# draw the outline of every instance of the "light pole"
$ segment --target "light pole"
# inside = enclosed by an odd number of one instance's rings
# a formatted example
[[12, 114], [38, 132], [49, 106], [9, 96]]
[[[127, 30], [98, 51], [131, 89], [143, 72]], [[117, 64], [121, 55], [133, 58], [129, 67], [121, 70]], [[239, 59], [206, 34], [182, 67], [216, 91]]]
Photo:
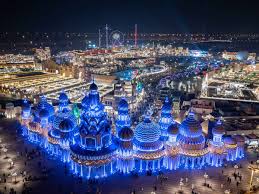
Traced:
[[208, 180], [208, 175], [205, 171], [204, 177], [205, 181], [205, 185], [206, 183], [207, 178]]

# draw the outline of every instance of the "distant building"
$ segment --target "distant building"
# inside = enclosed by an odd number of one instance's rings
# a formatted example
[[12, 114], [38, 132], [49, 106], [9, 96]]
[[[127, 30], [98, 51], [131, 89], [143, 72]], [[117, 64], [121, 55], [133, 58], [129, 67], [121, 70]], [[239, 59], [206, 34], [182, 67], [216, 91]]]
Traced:
[[198, 114], [207, 114], [205, 115], [212, 113], [212, 112], [215, 108], [215, 102], [211, 100], [196, 99], [192, 99], [191, 102], [191, 106], [194, 112]]

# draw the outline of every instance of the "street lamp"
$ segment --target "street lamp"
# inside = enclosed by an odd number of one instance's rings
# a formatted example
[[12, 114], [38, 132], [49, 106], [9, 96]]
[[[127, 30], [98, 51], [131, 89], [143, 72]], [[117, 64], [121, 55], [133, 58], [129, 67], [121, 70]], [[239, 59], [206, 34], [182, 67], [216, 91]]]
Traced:
[[205, 185], [206, 183], [207, 178], [208, 180], [208, 175], [205, 171], [204, 177], [205, 181]]

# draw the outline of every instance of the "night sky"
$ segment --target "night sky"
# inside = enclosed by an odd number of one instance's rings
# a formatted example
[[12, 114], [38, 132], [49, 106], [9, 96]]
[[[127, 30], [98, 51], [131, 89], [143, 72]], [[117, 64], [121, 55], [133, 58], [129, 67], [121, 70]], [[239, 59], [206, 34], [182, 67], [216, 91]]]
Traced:
[[242, 1], [222, 0], [180, 0], [176, 1], [172, 0], [129, 0], [125, 1], [121, 0], [102, 0], [104, 1], [93, 0], [2, 0], [0, 13], [1, 19], [1, 31], [5, 31], [14, 32], [19, 31], [28, 32], [97, 32], [98, 29], [107, 23], [113, 28], [126, 32], [132, 31], [136, 22], [140, 32], [183, 33], [208, 32], [206, 33], [217, 32], [240, 32], [244, 33], [255, 32], [259, 32], [259, 2], [247, 0]]

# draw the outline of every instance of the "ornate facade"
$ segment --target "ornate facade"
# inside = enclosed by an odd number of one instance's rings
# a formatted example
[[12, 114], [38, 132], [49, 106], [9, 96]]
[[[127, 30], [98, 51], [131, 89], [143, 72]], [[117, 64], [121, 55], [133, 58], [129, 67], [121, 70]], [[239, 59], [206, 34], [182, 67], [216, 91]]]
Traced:
[[38, 104], [32, 108], [28, 101], [25, 100], [22, 107], [22, 114], [21, 119], [23, 134], [29, 141], [36, 143], [47, 150], [48, 153], [59, 158], [63, 162], [67, 162], [70, 166], [73, 173], [79, 176], [87, 178], [99, 178], [108, 176], [118, 171], [124, 173], [129, 173], [133, 171], [143, 172], [150, 171], [158, 171], [164, 169], [175, 170], [179, 168], [202, 168], [205, 164], [213, 166], [221, 166], [225, 160], [233, 161], [244, 156], [244, 139], [242, 136], [224, 137], [225, 132], [220, 119], [212, 130], [213, 135], [213, 139], [207, 139], [203, 133], [200, 123], [196, 118], [195, 114], [191, 109], [185, 119], [180, 123], [175, 122], [171, 114], [172, 110], [171, 103], [167, 97], [161, 111], [161, 115], [158, 123], [153, 121], [150, 113], [147, 113], [142, 121], [134, 129], [131, 125], [131, 119], [129, 113], [127, 100], [121, 99], [118, 108], [118, 113], [115, 124], [116, 132], [112, 134], [112, 123], [104, 110], [104, 105], [101, 103], [97, 85], [92, 82], [88, 92], [83, 99], [80, 106], [74, 105], [72, 109], [69, 108], [69, 100], [66, 94], [62, 92], [59, 98], [59, 104], [55, 112], [53, 106], [47, 102], [46, 98], [43, 96]]

